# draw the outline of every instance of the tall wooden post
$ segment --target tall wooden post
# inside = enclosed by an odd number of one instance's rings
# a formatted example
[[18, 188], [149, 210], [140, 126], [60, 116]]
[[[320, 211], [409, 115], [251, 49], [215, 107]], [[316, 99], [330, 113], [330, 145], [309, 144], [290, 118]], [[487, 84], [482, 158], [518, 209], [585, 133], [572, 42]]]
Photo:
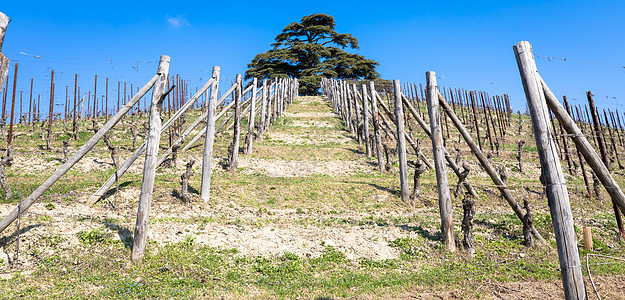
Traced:
[[378, 115], [377, 104], [377, 100], [375, 86], [374, 82], [370, 80], [369, 84], [369, 88], [371, 96], [371, 107], [372, 119], [374, 127], [375, 142], [376, 152], [378, 160], [378, 165], [380, 172], [384, 172], [384, 162], [382, 150], [381, 137], [379, 121]]
[[264, 79], [262, 83], [263, 87], [262, 86], [261, 107], [260, 118], [259, 122], [260, 122], [258, 130], [257, 137], [258, 141], [262, 142], [263, 140], [264, 131], [266, 119], [267, 105], [267, 89], [269, 88], [267, 84], [267, 79]]
[[97, 114], [97, 74], [95, 74], [94, 85], [94, 95], [93, 110], [93, 114], [92, 116], [93, 120], [96, 120]]
[[29, 125], [31, 123], [32, 117], [31, 119], [32, 115], [31, 113], [33, 104], [32, 106], [33, 99], [32, 95], [33, 85], [33, 78], [31, 78], [30, 90], [29, 103], [28, 121]]
[[481, 149], [482, 151], [482, 144], [480, 135], [479, 124], [477, 119], [478, 117], [478, 113], [477, 113], [475, 101], [474, 96], [474, 91], [472, 91], [468, 94], [470, 95], [472, 109], [473, 111], [473, 116], [474, 124], [477, 134], [477, 138], [480, 151]]
[[[242, 83], [241, 74], [236, 74], [236, 88], [234, 94], [234, 125], [233, 140], [231, 145], [232, 151], [228, 165], [229, 171], [236, 171], [238, 164], [238, 158], [240, 138], [241, 107], [242, 89]], [[279, 107], [279, 101], [277, 104]]]
[[73, 117], [72, 124], [72, 139], [77, 141], [78, 137], [77, 118], [77, 110], [78, 112], [77, 105], [77, 74], [75, 74], [75, 81], [74, 100], [74, 106], [73, 104], [74, 109], [72, 119]]
[[210, 198], [210, 186], [212, 170], [212, 158], [215, 133], [215, 116], [217, 97], [219, 83], [220, 67], [217, 66], [213, 67], [213, 72], [212, 76], [215, 80], [211, 88], [208, 106], [207, 123], [205, 138], [203, 157], [202, 173], [201, 196], [204, 203], [208, 202]]
[[14, 83], [13, 82], [12, 100], [10, 118], [10, 122], [8, 135], [7, 140], [7, 144], [10, 145], [12, 144], [13, 134], [14, 111], [15, 107], [15, 101], [16, 89], [17, 79], [18, 63], [15, 63], [14, 72], [14, 79], [13, 77]]
[[249, 124], [248, 129], [249, 141], [248, 139], [249, 144], [247, 145], [246, 154], [252, 154], [253, 150], [254, 137], [254, 128], [255, 116], [257, 92], [257, 78], [253, 78], [253, 84], [252, 95], [251, 99], [249, 116], [248, 120]]
[[536, 143], [538, 149], [542, 172], [552, 219], [559, 257], [562, 280], [566, 299], [586, 299], [586, 294], [573, 222], [568, 193], [564, 176], [553, 137], [549, 124], [549, 114], [540, 78], [535, 63], [530, 42], [522, 41], [514, 46], [514, 50], [531, 115]]
[[49, 118], [47, 141], [48, 141], [47, 146], [47, 147], [49, 151], [50, 147], [49, 143], [51, 138], [52, 132], [53, 115], [54, 97], [54, 70], [51, 70], [51, 77], [50, 96], [49, 113], [48, 120]]
[[403, 109], [401, 93], [401, 86], [399, 80], [394, 80], [393, 82], [395, 102], [395, 112], [397, 135], [397, 147], [399, 162], [399, 169], [401, 193], [401, 197], [402, 201], [407, 202], [409, 199], [410, 194], [409, 190], [407, 174], [406, 142], [403, 118]]
[[9, 20], [8, 16], [0, 12], [0, 96], [4, 88], [6, 93], [6, 88], [8, 87], [3, 87], [6, 79], [8, 75], [9, 60], [2, 52], [2, 47], [6, 31], [8, 26]]
[[427, 91], [427, 96], [426, 98], [428, 106], [430, 122], [432, 147], [434, 156], [434, 163], [438, 187], [439, 201], [439, 206], [441, 221], [441, 231], [446, 248], [450, 251], [455, 251], [455, 242], [454, 238], [452, 210], [450, 193], [445, 165], [445, 149], [443, 145], [440, 111], [439, 106], [437, 85], [435, 71], [426, 71]]
[[372, 156], [372, 151], [370, 138], [369, 131], [368, 106], [368, 101], [367, 88], [365, 84], [362, 84], [363, 111], [363, 131], [366, 153], [367, 158]]
[[361, 111], [358, 99], [358, 93], [356, 85], [357, 84], [353, 84], [352, 87], [353, 95], [354, 109], [354, 113], [355, 121], [354, 119], [355, 129], [356, 133], [359, 144], [362, 144], [364, 141], [362, 133], [363, 133], [360, 129], [360, 123], [361, 115], [360, 111]]
[[144, 167], [143, 178], [134, 235], [131, 257], [131, 262], [139, 262], [142, 258], [144, 254], [147, 237], [148, 224], [154, 184], [155, 173], [161, 134], [161, 129], [160, 108], [167, 85], [170, 57], [166, 55], [161, 55], [157, 73], [159, 76], [153, 88], [152, 99], [150, 110], [149, 131], [147, 139], [147, 146]]

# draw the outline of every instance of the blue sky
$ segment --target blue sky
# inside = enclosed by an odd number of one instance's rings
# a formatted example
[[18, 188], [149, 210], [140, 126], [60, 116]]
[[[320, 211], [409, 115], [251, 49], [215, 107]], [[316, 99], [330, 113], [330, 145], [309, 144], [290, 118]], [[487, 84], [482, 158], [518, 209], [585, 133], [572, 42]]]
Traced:
[[35, 93], [46, 99], [49, 95], [50, 70], [55, 69], [56, 101], [64, 101], [66, 84], [73, 90], [73, 73], [78, 73], [81, 90], [93, 89], [95, 73], [99, 76], [98, 93], [104, 90], [104, 78], [109, 77], [109, 96], [117, 94], [117, 80], [141, 85], [154, 73], [159, 56], [164, 53], [171, 56], [171, 74], [181, 74], [193, 90], [209, 77], [212, 66], [219, 65], [222, 71], [222, 83], [227, 84], [239, 73], [245, 73], [247, 63], [258, 53], [268, 51], [275, 36], [287, 25], [313, 13], [326, 13], [335, 17], [338, 33], [352, 33], [359, 41], [360, 49], [353, 51], [380, 62], [378, 70], [383, 78], [415, 83], [425, 82], [425, 71], [436, 71], [441, 86], [510, 94], [515, 108], [525, 110], [525, 100], [512, 48], [517, 41], [526, 40], [532, 42], [539, 70], [557, 96], [565, 95], [576, 104], [586, 104], [584, 91], [593, 90], [597, 106], [625, 111], [625, 22], [623, 16], [625, 0], [596, 2], [584, 1], [425, 1], [364, 1], [352, 2], [336, 1], [212, 2], [144, 2], [92, 1], [70, 2], [8, 1], [0, 6], [0, 10], [11, 18], [2, 52], [10, 59], [19, 62], [18, 90], [28, 91], [30, 77], [35, 79]]

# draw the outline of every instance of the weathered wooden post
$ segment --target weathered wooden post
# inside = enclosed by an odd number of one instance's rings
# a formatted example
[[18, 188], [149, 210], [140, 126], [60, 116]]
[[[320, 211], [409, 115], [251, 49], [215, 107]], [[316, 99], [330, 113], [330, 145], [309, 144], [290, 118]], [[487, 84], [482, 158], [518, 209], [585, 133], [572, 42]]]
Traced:
[[12, 144], [13, 134], [14, 111], [15, 109], [15, 99], [16, 91], [17, 79], [18, 63], [15, 63], [14, 74], [13, 78], [14, 82], [13, 84], [12, 99], [10, 118], [10, 122], [8, 135], [7, 140], [7, 144], [10, 145]]
[[[447, 175], [445, 165], [445, 150], [443, 146], [443, 141], [441, 125], [440, 111], [438, 102], [438, 92], [435, 71], [426, 71], [427, 91], [427, 96], [426, 98], [428, 106], [430, 122], [432, 147], [434, 156], [434, 167], [435, 167], [439, 198], [439, 208], [441, 220], [441, 231], [446, 248], [450, 251], [455, 251], [455, 245], [450, 191], [449, 188]], [[399, 105], [402, 105], [400, 100]]]
[[380, 126], [379, 122], [377, 104], [377, 100], [375, 86], [374, 82], [370, 80], [369, 84], [369, 88], [371, 97], [371, 107], [372, 119], [374, 128], [375, 144], [376, 153], [378, 161], [378, 165], [380, 172], [384, 172], [384, 162], [382, 150], [381, 137]]
[[257, 135], [258, 142], [262, 142], [263, 140], [264, 131], [265, 127], [267, 106], [267, 91], [268, 87], [267, 83], [267, 79], [264, 79], [262, 83], [263, 85], [262, 90], [261, 107], [260, 122]]
[[161, 130], [160, 108], [166, 88], [168, 76], [170, 57], [163, 54], [161, 57], [157, 73], [159, 76], [154, 86], [150, 108], [149, 133], [147, 139], [147, 145], [144, 165], [143, 178], [136, 222], [131, 257], [132, 262], [140, 262], [144, 254], [147, 237], [148, 223], [154, 185], [154, 181], [158, 151], [160, 142]]
[[395, 112], [397, 135], [397, 148], [399, 160], [399, 169], [401, 193], [401, 197], [402, 201], [407, 202], [409, 199], [410, 193], [408, 184], [407, 171], [406, 146], [406, 140], [404, 130], [402, 101], [401, 94], [401, 86], [399, 80], [393, 80], [394, 93], [395, 101]]
[[212, 169], [212, 158], [215, 133], [215, 116], [219, 79], [220, 71], [220, 67], [216, 66], [213, 69], [213, 79], [215, 79], [211, 88], [210, 96], [208, 106], [207, 124], [206, 128], [203, 158], [202, 172], [201, 195], [203, 202], [208, 202], [210, 198], [210, 188]]
[[542, 172], [552, 218], [560, 263], [560, 268], [566, 299], [586, 299], [586, 294], [573, 222], [568, 193], [565, 180], [549, 125], [549, 115], [541, 82], [534, 60], [530, 43], [526, 41], [522, 41], [514, 46], [514, 50], [531, 115], [536, 143], [538, 149]]
[[5, 34], [8, 26], [9, 20], [8, 16], [0, 12], [0, 96], [2, 92], [6, 87], [3, 87], [7, 77], [8, 73], [9, 64], [9, 60], [2, 52], [2, 47], [4, 40]]
[[365, 85], [363, 82], [362, 87], [363, 109], [363, 123], [364, 139], [366, 151], [366, 156], [371, 158], [372, 154], [372, 150], [369, 131], [368, 106], [368, 99], [366, 83]]
[[230, 152], [227, 164], [227, 169], [230, 171], [236, 171], [238, 164], [238, 158], [240, 135], [241, 107], [240, 103], [242, 95], [242, 86], [241, 74], [236, 74], [236, 89], [234, 95], [234, 107], [235, 111], [234, 116], [234, 125], [233, 140], [229, 148]]
[[358, 94], [359, 94], [357, 90], [356, 84], [352, 84], [353, 97], [354, 107], [354, 114], [355, 120], [354, 118], [355, 125], [354, 125], [358, 141], [361, 146], [364, 140], [363, 137], [363, 131], [360, 124], [360, 115], [361, 115], [360, 111], [360, 107], [358, 99]]
[[250, 104], [250, 108], [248, 122], [249, 122], [248, 131], [248, 137], [247, 141], [248, 143], [245, 150], [246, 154], [252, 154], [253, 150], [254, 134], [255, 112], [256, 108], [257, 88], [257, 78], [253, 78], [253, 84], [252, 95]]
[[46, 142], [47, 148], [49, 151], [51, 149], [50, 144], [51, 137], [52, 133], [53, 113], [54, 101], [54, 70], [51, 70], [51, 76], [50, 97], [49, 111], [48, 120], [48, 130], [46, 138]]

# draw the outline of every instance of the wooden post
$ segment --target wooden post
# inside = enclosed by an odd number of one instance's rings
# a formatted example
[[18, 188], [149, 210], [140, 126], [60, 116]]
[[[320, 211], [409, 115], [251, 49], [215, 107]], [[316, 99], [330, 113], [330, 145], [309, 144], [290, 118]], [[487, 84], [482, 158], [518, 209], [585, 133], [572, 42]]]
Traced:
[[[0, 12], [0, 95], [2, 95], [3, 88], [5, 91], [5, 96], [7, 87], [4, 86], [6, 80], [7, 80], [9, 64], [9, 60], [2, 52], [2, 47], [7, 27], [8, 27], [9, 19], [6, 15]], [[3, 114], [4, 116], [4, 111]]]
[[77, 91], [77, 74], [75, 74], [75, 81], [74, 100], [74, 106], [73, 104], [74, 109], [72, 119], [73, 117], [72, 124], [72, 139], [77, 141], [78, 137], [77, 116], [77, 96], [78, 98]]
[[357, 98], [358, 94], [359, 94], [357, 90], [356, 84], [352, 84], [352, 89], [354, 108], [354, 125], [357, 138], [358, 142], [362, 145], [363, 141], [362, 131], [360, 127], [360, 107], [359, 102]]
[[50, 141], [52, 133], [53, 112], [54, 100], [54, 70], [51, 70], [51, 79], [50, 96], [49, 113], [48, 120], [49, 118], [48, 128], [48, 132], [46, 140], [47, 142], [47, 148], [49, 151], [50, 147]]
[[542, 86], [534, 60], [530, 43], [526, 41], [522, 41], [514, 46], [514, 50], [526, 96], [532, 120], [541, 166], [542, 174], [547, 195], [552, 219], [560, 264], [560, 270], [566, 299], [586, 299], [586, 293], [575, 233], [567, 188], [554, 140], [549, 128], [549, 115]]
[[378, 161], [378, 165], [380, 172], [384, 172], [384, 162], [382, 150], [381, 137], [377, 106], [377, 100], [375, 86], [374, 82], [370, 80], [369, 86], [371, 97], [371, 107], [372, 119], [374, 128], [375, 142], [376, 152]]
[[[431, 132], [431, 138], [434, 157], [434, 163], [438, 187], [439, 201], [439, 206], [441, 221], [441, 229], [444, 242], [448, 251], [455, 251], [455, 246], [452, 211], [450, 193], [444, 159], [445, 155], [445, 150], [443, 146], [443, 142], [440, 113], [438, 102], [438, 92], [435, 72], [429, 70], [426, 74], [427, 86], [427, 97], [426, 97], [429, 113]], [[401, 100], [399, 104], [401, 107]]]
[[210, 198], [210, 186], [212, 170], [212, 158], [215, 133], [215, 114], [219, 81], [220, 67], [216, 66], [213, 68], [213, 72], [212, 76], [214, 80], [211, 90], [208, 106], [207, 122], [204, 147], [202, 171], [201, 194], [202, 199], [204, 203], [208, 202]]
[[478, 119], [477, 121], [478, 116], [475, 103], [474, 97], [474, 93], [472, 90], [469, 95], [470, 95], [471, 103], [473, 112], [473, 116], [474, 124], [477, 134], [477, 138], [480, 151], [481, 149], [482, 151], [482, 144], [480, 134], [479, 126]]
[[7, 140], [7, 144], [10, 145], [12, 144], [13, 134], [14, 108], [15, 110], [15, 99], [16, 89], [17, 79], [18, 63], [15, 63], [14, 72], [14, 79], [12, 95], [12, 100], [10, 118], [10, 122], [8, 135]]
[[32, 115], [31, 116], [32, 103], [33, 99], [32, 96], [33, 82], [33, 78], [31, 78], [30, 90], [29, 101], [28, 121], [28, 125], [29, 124], [31, 123], [31, 119]]
[[366, 84], [363, 83], [362, 86], [363, 111], [363, 130], [366, 153], [367, 158], [372, 156], [372, 150], [369, 131], [368, 106], [368, 97]]
[[140, 262], [144, 254], [147, 237], [149, 214], [152, 198], [158, 150], [160, 141], [161, 131], [160, 107], [163, 99], [163, 94], [167, 85], [170, 57], [162, 54], [159, 64], [157, 74], [159, 76], [154, 86], [150, 108], [149, 131], [147, 139], [147, 145], [144, 165], [143, 178], [135, 228], [131, 258], [131, 262]]
[[242, 86], [241, 74], [236, 74], [236, 87], [234, 95], [234, 110], [235, 108], [234, 117], [234, 125], [233, 140], [230, 146], [232, 149], [227, 163], [229, 171], [237, 171], [239, 147], [240, 135], [241, 108]]
[[401, 192], [401, 197], [402, 201], [407, 202], [409, 199], [410, 194], [409, 190], [407, 174], [406, 143], [405, 133], [404, 132], [403, 113], [400, 80], [393, 80], [394, 93], [395, 101], [395, 114], [397, 134], [397, 148], [399, 160], [399, 169]]
[[262, 83], [262, 93], [260, 120], [257, 136], [258, 141], [261, 142], [263, 141], [263, 137], [265, 126], [267, 107], [267, 91], [268, 87], [267, 83], [267, 79], [264, 79]]
[[249, 116], [248, 120], [249, 124], [248, 129], [248, 134], [249, 138], [248, 142], [249, 144], [247, 145], [246, 154], [252, 154], [253, 151], [254, 133], [255, 111], [257, 94], [257, 78], [253, 78], [253, 84], [252, 95], [251, 99]]
[[103, 106], [104, 106], [104, 110], [105, 122], [108, 121], [108, 77], [106, 77], [105, 92], [105, 100]]
[[93, 110], [93, 114], [92, 116], [93, 120], [96, 120], [97, 114], [97, 74], [95, 74], [94, 87], [94, 95]]

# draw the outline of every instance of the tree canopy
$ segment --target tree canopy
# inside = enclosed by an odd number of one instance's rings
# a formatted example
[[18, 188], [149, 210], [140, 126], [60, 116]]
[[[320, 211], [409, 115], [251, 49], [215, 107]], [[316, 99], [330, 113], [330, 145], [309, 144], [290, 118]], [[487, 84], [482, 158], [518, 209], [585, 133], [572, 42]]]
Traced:
[[327, 77], [342, 79], [376, 79], [379, 75], [375, 69], [378, 63], [359, 55], [346, 52], [344, 48], [359, 49], [357, 39], [350, 34], [338, 34], [335, 29], [336, 24], [332, 16], [324, 14], [313, 14], [302, 18], [300, 23], [292, 23], [287, 26], [276, 37], [271, 50], [257, 55], [248, 65], [248, 69], [245, 74], [246, 79], [254, 77], [259, 78], [288, 77], [299, 78], [300, 93], [306, 95], [317, 94], [320, 87], [321, 79]]

